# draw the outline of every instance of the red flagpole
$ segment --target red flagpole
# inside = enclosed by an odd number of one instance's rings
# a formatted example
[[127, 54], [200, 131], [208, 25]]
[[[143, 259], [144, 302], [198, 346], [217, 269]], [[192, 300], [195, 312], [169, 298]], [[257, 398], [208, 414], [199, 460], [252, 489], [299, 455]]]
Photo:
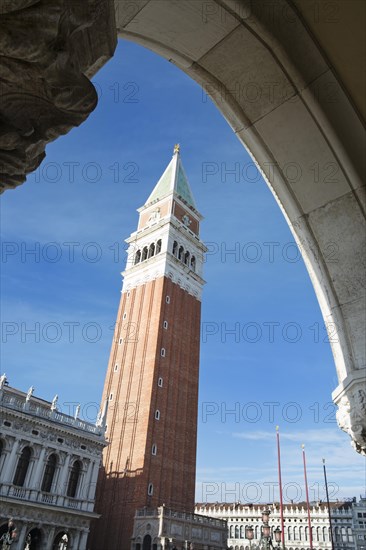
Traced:
[[279, 426], [276, 426], [277, 445], [278, 463], [278, 470], [279, 484], [280, 506], [281, 527], [282, 533], [282, 545], [284, 549], [285, 547], [285, 536], [284, 521], [283, 504], [282, 481], [281, 470], [280, 449]]
[[306, 499], [307, 505], [308, 525], [309, 531], [309, 535], [310, 549], [312, 550], [313, 548], [312, 528], [311, 527], [310, 506], [309, 501], [308, 484], [307, 480], [306, 463], [305, 450], [305, 446], [304, 444], [302, 445], [303, 457], [304, 475], [305, 483]]

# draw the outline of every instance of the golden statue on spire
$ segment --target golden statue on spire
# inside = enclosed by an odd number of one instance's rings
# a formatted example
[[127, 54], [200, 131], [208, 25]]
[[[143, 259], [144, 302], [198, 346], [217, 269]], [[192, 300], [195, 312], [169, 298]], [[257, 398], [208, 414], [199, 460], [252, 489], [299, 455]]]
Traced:
[[180, 144], [175, 144], [174, 149], [174, 154], [177, 153], [181, 152], [180, 151]]

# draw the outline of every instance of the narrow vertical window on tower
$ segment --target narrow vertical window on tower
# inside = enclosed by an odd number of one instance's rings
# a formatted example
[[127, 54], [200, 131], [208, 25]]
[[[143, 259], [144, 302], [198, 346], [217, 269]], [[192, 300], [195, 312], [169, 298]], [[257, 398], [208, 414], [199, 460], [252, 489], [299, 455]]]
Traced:
[[162, 241], [163, 240], [159, 239], [156, 244], [156, 254], [159, 254], [161, 251], [162, 245]]
[[157, 410], [155, 412], [155, 418], [156, 420], [160, 420], [160, 412], [161, 411]]
[[141, 252], [142, 251], [138, 250], [135, 255], [135, 259], [134, 264], [136, 265], [140, 262], [141, 258]]
[[148, 495], [151, 496], [153, 495], [153, 484], [151, 483], [149, 483], [148, 488]]
[[166, 298], [166, 303], [169, 304], [170, 304], [170, 296], [167, 295]]
[[152, 455], [156, 456], [157, 454], [157, 446], [158, 445], [154, 444], [152, 446]]
[[168, 323], [169, 322], [165, 321], [163, 323], [163, 328], [166, 329], [168, 328]]
[[165, 357], [166, 353], [166, 352], [165, 348], [161, 348], [161, 356], [164, 357]]
[[163, 378], [161, 377], [159, 377], [158, 381], [158, 385], [159, 387], [163, 387]]

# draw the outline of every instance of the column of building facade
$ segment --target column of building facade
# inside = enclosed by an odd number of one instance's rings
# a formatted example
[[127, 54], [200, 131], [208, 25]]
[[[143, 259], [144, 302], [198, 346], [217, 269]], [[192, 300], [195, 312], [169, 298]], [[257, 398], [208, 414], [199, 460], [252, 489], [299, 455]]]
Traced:
[[16, 546], [19, 550], [23, 550], [25, 545], [25, 541], [29, 527], [29, 525], [28, 523], [24, 523], [20, 528], [20, 533], [19, 530], [19, 526], [17, 526], [18, 534], [18, 539], [16, 543], [17, 546]]
[[2, 477], [3, 479], [3, 483], [11, 483], [12, 481], [13, 472], [15, 471], [16, 458], [20, 443], [21, 439], [15, 438], [14, 444], [12, 446], [11, 452], [6, 455], [6, 459], [4, 463], [4, 468]]
[[96, 489], [99, 471], [99, 467], [96, 465], [96, 461], [93, 461], [93, 470], [91, 480], [88, 497], [89, 500], [94, 500], [95, 496]]
[[31, 484], [30, 482], [30, 487], [33, 489], [40, 490], [40, 484], [42, 473], [43, 475], [44, 460], [47, 449], [45, 446], [42, 446], [40, 453], [40, 454], [37, 460], [36, 467], [33, 477]]
[[88, 531], [82, 531], [80, 535], [79, 550], [84, 550], [86, 547], [88, 535]]
[[80, 546], [80, 538], [81, 534], [80, 531], [75, 531], [72, 543], [70, 550], [85, 550], [85, 545], [84, 547]]
[[63, 504], [63, 496], [65, 496], [66, 492], [66, 485], [68, 477], [70, 460], [71, 458], [70, 454], [67, 454], [65, 460], [64, 464], [61, 471], [59, 484], [60, 488], [60, 493], [61, 493], [58, 499], [58, 504], [61, 505]]

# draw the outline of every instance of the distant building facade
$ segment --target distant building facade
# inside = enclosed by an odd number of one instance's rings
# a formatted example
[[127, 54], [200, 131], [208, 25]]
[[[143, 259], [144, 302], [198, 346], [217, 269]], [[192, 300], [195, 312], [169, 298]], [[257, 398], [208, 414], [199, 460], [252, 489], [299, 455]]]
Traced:
[[[273, 531], [277, 526], [281, 527], [279, 504], [261, 504], [219, 503], [213, 504], [207, 503], [205, 504], [196, 504], [195, 512], [213, 517], [227, 520], [228, 532], [228, 547], [234, 550], [250, 550], [250, 545], [245, 536], [245, 526], [252, 526], [254, 530], [254, 538], [252, 542], [252, 547], [258, 546], [261, 538], [262, 510], [266, 507], [271, 511], [269, 524]], [[333, 538], [335, 550], [366, 550], [366, 500], [361, 498], [359, 502], [354, 500], [330, 503]], [[310, 542], [306, 503], [284, 505], [285, 547], [289, 550], [308, 550]], [[332, 550], [328, 508], [325, 502], [321, 502], [311, 506], [311, 521], [313, 544], [313, 548], [324, 550]]]
[[32, 387], [27, 394], [9, 386], [4, 375], [0, 379], [0, 502], [0, 549], [7, 537], [13, 539], [11, 550], [85, 550], [91, 520], [99, 516], [93, 512], [96, 483], [105, 441], [103, 419], [99, 419], [96, 425], [78, 419], [78, 409], [74, 417], [62, 413], [57, 410], [57, 395], [52, 402], [45, 401], [34, 396]]
[[362, 496], [359, 501], [354, 503], [352, 508], [353, 514], [353, 528], [356, 546], [356, 550], [366, 550], [366, 497], [362, 498]]
[[156, 509], [152, 509], [144, 508], [136, 511], [132, 541], [132, 550], [144, 550], [148, 542], [152, 548], [159, 550], [227, 550], [227, 528], [226, 521], [216, 518], [184, 512], [179, 512], [162, 506]]

